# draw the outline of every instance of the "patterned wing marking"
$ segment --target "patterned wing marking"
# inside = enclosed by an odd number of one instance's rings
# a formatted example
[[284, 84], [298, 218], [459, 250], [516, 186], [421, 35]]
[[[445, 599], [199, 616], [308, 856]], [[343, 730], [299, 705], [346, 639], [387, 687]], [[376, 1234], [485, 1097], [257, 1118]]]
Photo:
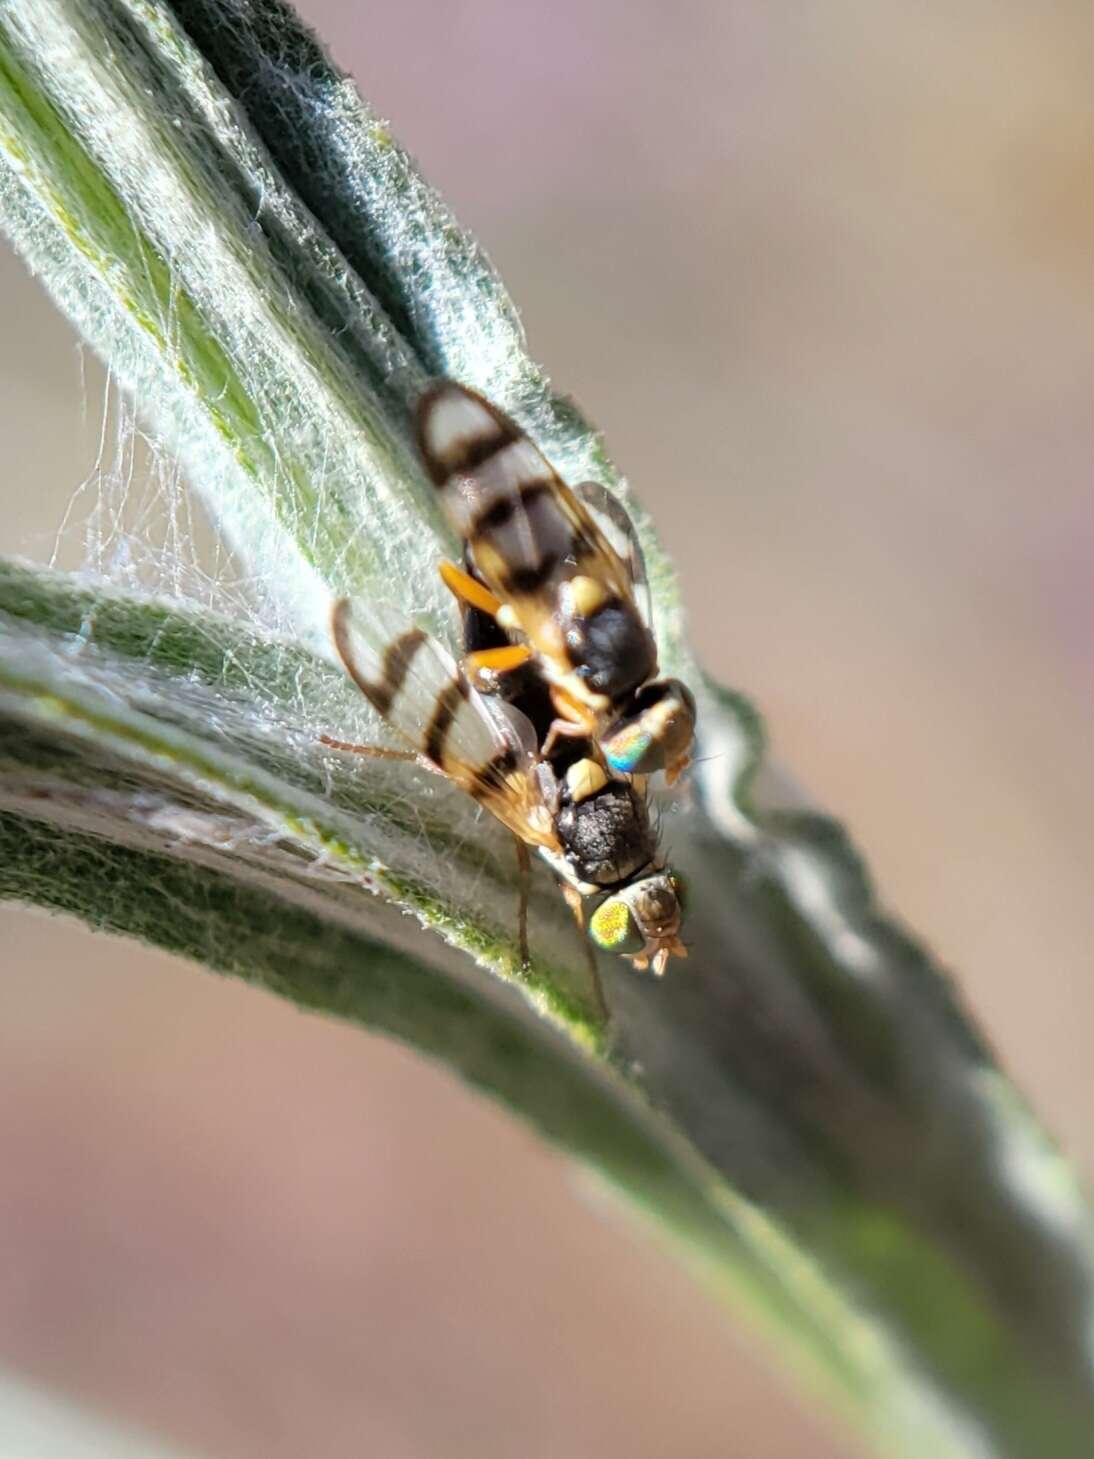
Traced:
[[535, 639], [537, 625], [550, 618], [554, 605], [552, 589], [564, 580], [581, 574], [602, 584], [606, 595], [631, 602], [631, 574], [588, 511], [519, 427], [487, 400], [453, 381], [436, 381], [423, 395], [418, 409], [418, 444], [453, 528], [470, 545], [476, 566], [488, 587], [502, 599], [515, 603], [525, 631]]
[[645, 625], [652, 630], [652, 601], [644, 556], [634, 523], [621, 499], [599, 482], [587, 481], [576, 485], [573, 489], [575, 495], [587, 509], [620, 559], [625, 564], [631, 581], [634, 600]]
[[355, 609], [346, 598], [336, 601], [331, 618], [335, 648], [350, 677], [381, 716], [414, 750], [478, 801], [527, 844], [554, 848], [558, 845], [552, 815], [535, 771], [531, 729], [510, 707], [491, 703], [470, 687], [445, 649], [398, 610], [378, 603]]

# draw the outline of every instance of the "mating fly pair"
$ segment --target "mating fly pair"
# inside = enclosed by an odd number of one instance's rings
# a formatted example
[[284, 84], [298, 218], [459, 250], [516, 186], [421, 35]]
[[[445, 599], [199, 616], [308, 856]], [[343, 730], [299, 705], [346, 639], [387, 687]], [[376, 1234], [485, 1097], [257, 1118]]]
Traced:
[[443, 562], [442, 577], [462, 603], [465, 660], [458, 668], [444, 649], [398, 611], [382, 605], [354, 611], [346, 599], [334, 605], [334, 644], [351, 677], [381, 716], [413, 746], [412, 758], [451, 779], [514, 833], [521, 864], [520, 944], [525, 963], [528, 847], [535, 847], [551, 866], [580, 926], [586, 898], [600, 898], [588, 922], [592, 941], [660, 974], [671, 955], [687, 955], [679, 936], [682, 915], [679, 880], [660, 863], [641, 777], [663, 767], [672, 779], [687, 761], [694, 725], [694, 700], [679, 681], [652, 682], [657, 663], [640, 550], [625, 510], [602, 488], [590, 485], [572, 492], [514, 424], [481, 396], [445, 380], [428, 388], [419, 406], [418, 433], [422, 457], [465, 548], [463, 569]]

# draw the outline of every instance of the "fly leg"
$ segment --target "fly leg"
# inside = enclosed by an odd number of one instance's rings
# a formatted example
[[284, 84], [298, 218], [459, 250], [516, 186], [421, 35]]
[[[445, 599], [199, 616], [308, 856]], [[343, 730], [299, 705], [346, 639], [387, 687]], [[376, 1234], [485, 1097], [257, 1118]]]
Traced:
[[368, 756], [374, 758], [390, 759], [413, 763], [421, 759], [414, 752], [342, 741], [326, 735], [319, 735], [319, 740], [324, 746], [344, 752]]
[[530, 966], [530, 960], [527, 925], [531, 866], [529, 849], [526, 843], [518, 837], [514, 836], [518, 865], [518, 941], [520, 961], [520, 971], [525, 974]]
[[576, 888], [565, 882], [560, 882], [559, 887], [581, 933], [589, 981], [593, 994], [598, 1016], [605, 1027], [608, 1027], [610, 1016], [601, 981], [595, 952], [591, 943], [585, 935], [585, 909], [584, 900]]
[[558, 740], [566, 738], [584, 739], [590, 737], [591, 727], [588, 723], [577, 723], [566, 719], [556, 718], [552, 723], [541, 749], [541, 758], [548, 759]]
[[551, 699], [556, 715], [550, 726], [541, 748], [541, 757], [547, 759], [558, 741], [567, 738], [592, 738], [597, 728], [596, 718], [589, 708], [571, 696], [563, 686], [553, 685], [551, 689]]
[[533, 650], [526, 644], [512, 644], [500, 647], [478, 650], [466, 655], [463, 661], [463, 667], [470, 681], [474, 683], [481, 674], [502, 674], [523, 666], [533, 657]]
[[580, 930], [584, 933], [585, 921], [584, 900], [575, 887], [565, 882], [560, 882], [560, 890]]
[[[494, 620], [505, 633], [517, 629], [506, 606], [473, 575], [449, 561], [442, 559], [439, 568], [442, 581], [464, 609], [465, 616], [469, 609]], [[504, 643], [499, 646], [475, 650], [467, 654], [463, 661], [463, 668], [469, 680], [480, 692], [491, 693], [498, 692], [496, 677], [524, 666], [533, 656], [533, 650], [525, 643]]]
[[501, 602], [493, 593], [474, 577], [448, 560], [442, 560], [439, 565], [440, 576], [445, 585], [458, 601], [481, 611], [496, 620], [502, 612], [503, 606]]
[[341, 752], [381, 759], [415, 764], [420, 768], [446, 778], [440, 767], [423, 756], [412, 751], [343, 741], [326, 735], [318, 735], [318, 741], [327, 747]]

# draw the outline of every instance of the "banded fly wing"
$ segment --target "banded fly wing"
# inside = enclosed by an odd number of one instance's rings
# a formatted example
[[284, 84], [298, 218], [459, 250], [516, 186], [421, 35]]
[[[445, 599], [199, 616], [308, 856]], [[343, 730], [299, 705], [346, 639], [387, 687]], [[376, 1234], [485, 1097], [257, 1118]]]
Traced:
[[427, 388], [418, 406], [418, 445], [452, 527], [471, 548], [476, 567], [489, 589], [505, 602], [539, 600], [541, 609], [551, 610], [551, 589], [566, 578], [581, 574], [597, 580], [609, 595], [628, 600], [631, 596], [629, 571], [586, 509], [517, 424], [485, 398], [453, 381], [441, 380]]
[[645, 625], [652, 629], [652, 600], [644, 556], [634, 523], [622, 500], [601, 483], [592, 480], [574, 485], [574, 494], [590, 513], [614, 551], [625, 565], [631, 582], [633, 598]]
[[528, 845], [557, 847], [553, 816], [536, 773], [531, 728], [523, 726], [516, 712], [499, 703], [493, 704], [471, 688], [448, 652], [400, 611], [384, 604], [354, 605], [346, 597], [335, 602], [331, 616], [334, 646], [348, 674], [383, 719], [429, 763], [485, 807]]

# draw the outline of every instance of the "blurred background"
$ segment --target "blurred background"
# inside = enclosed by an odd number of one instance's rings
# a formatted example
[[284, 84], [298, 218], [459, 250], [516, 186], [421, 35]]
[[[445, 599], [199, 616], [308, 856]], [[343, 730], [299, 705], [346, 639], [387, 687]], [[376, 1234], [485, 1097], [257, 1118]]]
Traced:
[[[522, 309], [534, 354], [598, 422], [677, 558], [699, 651], [715, 674], [750, 693], [765, 713], [777, 754], [853, 830], [889, 905], [932, 942], [1019, 1083], [1080, 1165], [1094, 1165], [1090, 866], [1094, 863], [1092, 568], [1094, 564], [1094, 191], [1094, 16], [1076, 0], [969, 0], [961, 6], [850, 0], [760, 6], [715, 0], [681, 4], [406, 0], [399, 7], [305, 0], [301, 8], [494, 257]], [[10, 908], [3, 911], [0, 1048], [0, 1364], [207, 1459], [665, 1456], [831, 1459], [859, 1452], [834, 1421], [810, 1415], [723, 1314], [656, 1250], [589, 1201], [567, 1166], [502, 1115], [404, 1051], [152, 953]], [[103, 376], [17, 262], [0, 254], [0, 430], [8, 463], [2, 547], [46, 557], [73, 493], [94, 469], [103, 417]], [[0, 1404], [0, 1454], [27, 1454], [5, 1434]]]

